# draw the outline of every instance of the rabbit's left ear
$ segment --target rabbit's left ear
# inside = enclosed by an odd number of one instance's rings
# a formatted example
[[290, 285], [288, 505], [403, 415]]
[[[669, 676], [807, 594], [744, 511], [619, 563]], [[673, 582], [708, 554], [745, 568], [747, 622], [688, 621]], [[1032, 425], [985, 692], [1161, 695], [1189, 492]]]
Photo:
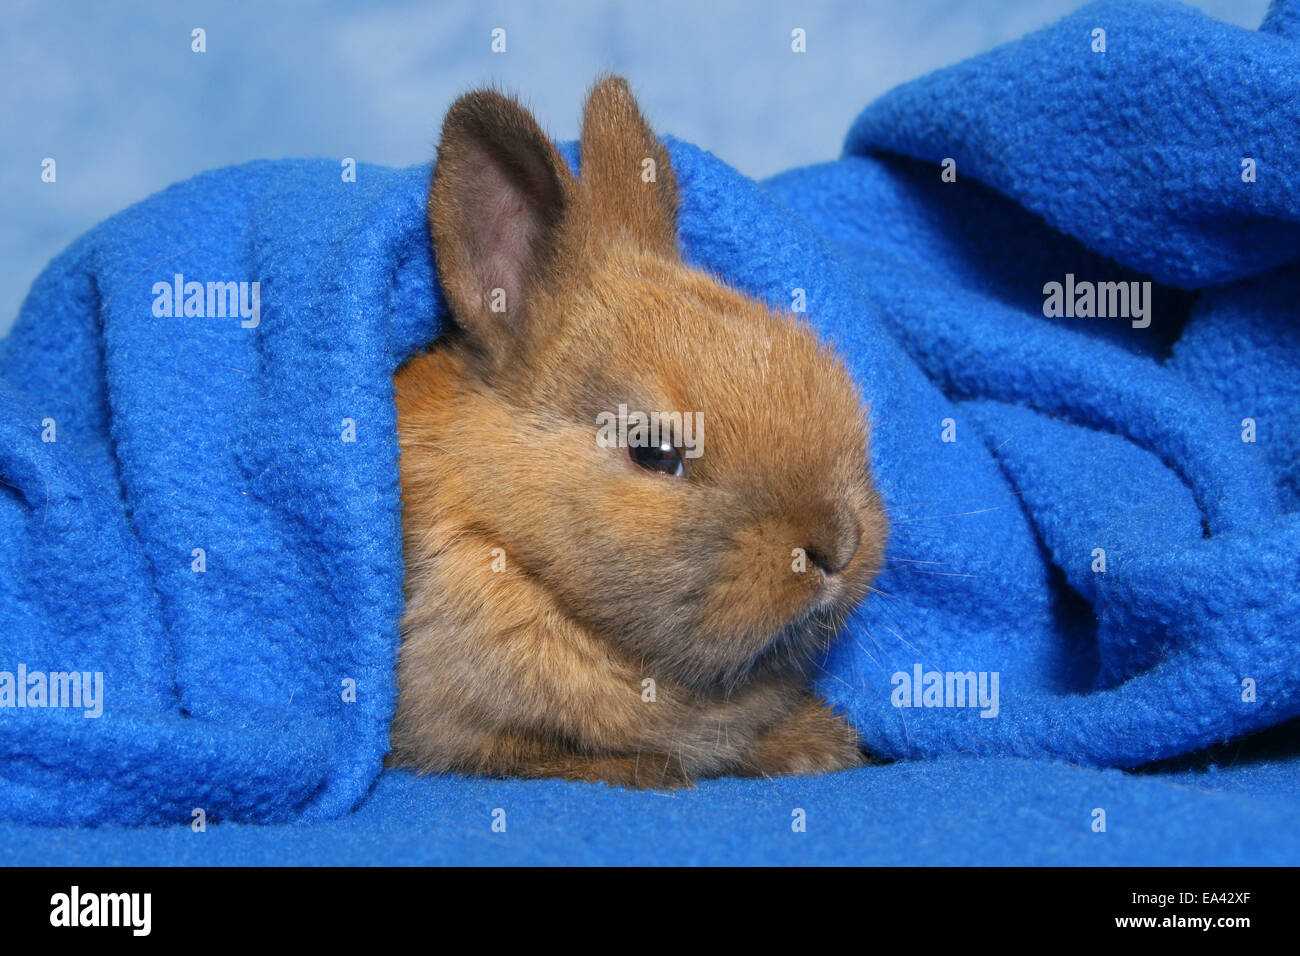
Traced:
[[678, 202], [676, 181], [667, 152], [643, 118], [625, 79], [611, 76], [599, 81], [591, 91], [584, 110], [580, 149], [580, 199], [585, 220], [606, 236], [626, 234], [644, 248], [674, 259], [678, 258], [676, 219]]
[[490, 371], [513, 361], [527, 339], [541, 333], [533, 326], [543, 318], [534, 307], [540, 291], [555, 281], [555, 255], [575, 184], [570, 169], [530, 113], [518, 101], [493, 90], [480, 90], [458, 98], [445, 119], [430, 191], [428, 210], [440, 282], [457, 321]]

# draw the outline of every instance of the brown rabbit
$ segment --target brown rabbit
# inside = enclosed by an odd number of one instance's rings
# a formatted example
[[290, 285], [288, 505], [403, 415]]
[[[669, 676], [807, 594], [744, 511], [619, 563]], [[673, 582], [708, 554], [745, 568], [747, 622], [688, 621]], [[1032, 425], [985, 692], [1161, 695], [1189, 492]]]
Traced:
[[[810, 661], [867, 590], [881, 560], [887, 524], [867, 466], [867, 437], [861, 400], [842, 365], [807, 327], [682, 264], [676, 240], [676, 183], [667, 153], [648, 127], [623, 79], [607, 78], [594, 88], [584, 109], [578, 180], [526, 109], [499, 92], [478, 91], [459, 98], [446, 117], [428, 206], [440, 281], [457, 328], [396, 374], [407, 578], [392, 761], [423, 770], [603, 781], [638, 787], [683, 786], [700, 777], [825, 772], [864, 763], [852, 728], [808, 692]], [[596, 440], [598, 421], [627, 411], [680, 410], [706, 425], [698, 457], [685, 456], [676, 423], [660, 443], [608, 448]]]

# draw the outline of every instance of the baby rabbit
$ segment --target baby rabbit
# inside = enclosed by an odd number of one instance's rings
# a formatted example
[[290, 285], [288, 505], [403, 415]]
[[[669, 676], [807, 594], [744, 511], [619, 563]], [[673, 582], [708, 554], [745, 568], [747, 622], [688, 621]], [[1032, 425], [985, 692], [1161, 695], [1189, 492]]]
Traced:
[[[808, 691], [811, 662], [866, 591], [882, 559], [887, 523], [867, 465], [867, 436], [861, 400], [843, 366], [804, 324], [779, 314], [680, 261], [676, 235], [677, 185], [667, 152], [648, 127], [622, 78], [596, 84], [584, 108], [578, 179], [526, 109], [497, 91], [477, 91], [459, 98], [446, 117], [428, 204], [439, 279], [456, 327], [396, 374], [407, 589], [391, 761], [423, 770], [603, 781], [634, 787], [686, 786], [701, 777], [826, 772], [863, 764], [855, 732]], [[677, 410], [697, 420], [695, 458], [673, 417], [658, 441], [599, 442], [600, 422]]]

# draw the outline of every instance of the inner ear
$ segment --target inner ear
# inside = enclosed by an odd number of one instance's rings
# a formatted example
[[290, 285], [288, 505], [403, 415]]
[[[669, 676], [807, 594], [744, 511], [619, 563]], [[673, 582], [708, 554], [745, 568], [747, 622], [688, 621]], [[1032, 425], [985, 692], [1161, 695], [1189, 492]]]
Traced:
[[572, 190], [572, 176], [561, 156], [530, 114], [514, 100], [493, 91], [480, 91], [461, 98], [453, 105], [445, 121], [430, 193], [429, 214], [440, 283], [458, 324], [494, 366], [508, 360], [539, 316], [530, 305], [546, 282]]
[[519, 318], [515, 303], [521, 306], [529, 283], [544, 266], [550, 250], [544, 238], [561, 224], [564, 194], [555, 172], [541, 156], [529, 151], [511, 151], [504, 142], [483, 148], [471, 144], [467, 158], [481, 169], [472, 186], [465, 211], [468, 217], [466, 233], [471, 259], [479, 273], [478, 285], [489, 296], [485, 305], [491, 308], [495, 290], [503, 290], [506, 314]]
[[624, 78], [607, 76], [593, 87], [584, 109], [580, 150], [582, 206], [585, 220], [607, 236], [622, 235], [631, 238], [645, 249], [677, 259], [677, 184], [668, 154], [645, 120]]

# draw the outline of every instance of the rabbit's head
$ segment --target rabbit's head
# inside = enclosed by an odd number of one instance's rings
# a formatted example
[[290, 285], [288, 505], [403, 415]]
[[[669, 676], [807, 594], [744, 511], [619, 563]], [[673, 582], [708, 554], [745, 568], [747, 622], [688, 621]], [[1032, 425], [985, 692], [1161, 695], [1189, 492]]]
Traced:
[[798, 665], [825, 644], [868, 588], [881, 560], [887, 524], [869, 470], [864, 409], [846, 369], [805, 324], [762, 305], [680, 260], [676, 235], [677, 186], [668, 154], [647, 125], [624, 81], [609, 77], [594, 88], [584, 110], [578, 179], [530, 114], [513, 99], [488, 90], [458, 99], [446, 118], [430, 194], [429, 217], [441, 287], [456, 324], [445, 345], [462, 355], [461, 427], [439, 436], [439, 450], [473, 491], [473, 510], [457, 519], [498, 541], [511, 561], [554, 598], [552, 605], [659, 673], [691, 687], [726, 685], [760, 669]]

